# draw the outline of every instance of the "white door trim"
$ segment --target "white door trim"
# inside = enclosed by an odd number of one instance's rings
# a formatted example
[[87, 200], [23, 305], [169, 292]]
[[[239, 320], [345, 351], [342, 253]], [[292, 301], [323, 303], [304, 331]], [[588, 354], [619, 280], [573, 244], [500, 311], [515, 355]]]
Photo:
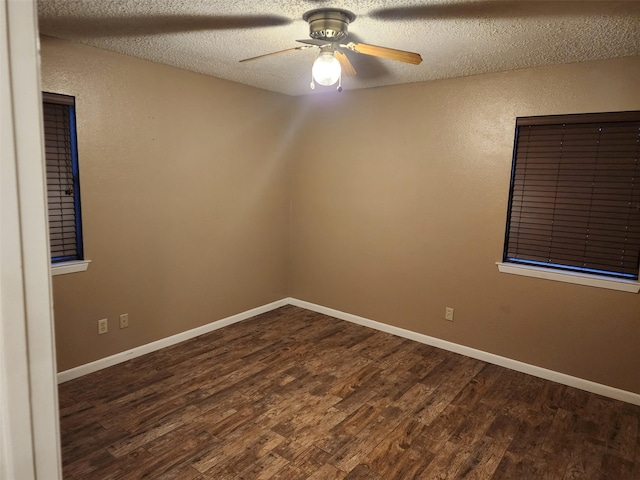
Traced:
[[55, 355], [45, 189], [41, 118], [40, 81], [36, 8], [34, 0], [2, 0], [0, 8], [0, 108], [2, 125], [0, 143], [1, 161], [0, 180], [1, 210], [0, 243], [0, 478], [27, 480], [61, 480], [60, 443], [55, 366]]

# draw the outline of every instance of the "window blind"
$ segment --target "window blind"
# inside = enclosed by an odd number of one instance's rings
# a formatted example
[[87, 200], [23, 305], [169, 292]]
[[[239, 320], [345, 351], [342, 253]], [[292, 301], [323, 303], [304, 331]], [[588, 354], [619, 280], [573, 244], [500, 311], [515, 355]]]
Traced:
[[621, 112], [614, 113], [518, 118], [516, 124], [516, 136], [504, 257], [505, 261], [633, 279], [638, 279], [640, 240], [640, 112]]
[[52, 261], [56, 262], [82, 259], [81, 233], [79, 209], [79, 187], [76, 158], [75, 132], [75, 118], [73, 106], [73, 97], [49, 94], [43, 94], [43, 111], [47, 186], [48, 200], [48, 215], [51, 253]]

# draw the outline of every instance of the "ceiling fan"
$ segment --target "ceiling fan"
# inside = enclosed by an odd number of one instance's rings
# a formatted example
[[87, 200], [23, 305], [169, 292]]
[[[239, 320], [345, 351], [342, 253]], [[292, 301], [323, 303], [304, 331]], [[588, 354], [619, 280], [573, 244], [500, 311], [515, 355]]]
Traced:
[[312, 79], [309, 87], [314, 90], [316, 83], [327, 86], [338, 84], [337, 91], [342, 92], [341, 80], [343, 75], [348, 76], [356, 75], [355, 69], [343, 49], [361, 54], [390, 59], [406, 63], [417, 65], [422, 62], [421, 54], [357, 42], [348, 42], [348, 25], [354, 21], [356, 17], [352, 12], [346, 10], [333, 8], [323, 8], [309, 11], [304, 14], [303, 18], [309, 25], [311, 39], [295, 40], [303, 45], [240, 60], [240, 62], [247, 62], [286, 52], [316, 48], [320, 50], [312, 68]]

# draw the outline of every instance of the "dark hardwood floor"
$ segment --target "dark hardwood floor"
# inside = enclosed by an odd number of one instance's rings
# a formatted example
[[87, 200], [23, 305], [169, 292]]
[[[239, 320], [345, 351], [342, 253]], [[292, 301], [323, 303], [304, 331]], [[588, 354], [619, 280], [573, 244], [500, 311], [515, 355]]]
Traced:
[[60, 385], [60, 399], [64, 473], [66, 479], [174, 479], [197, 480], [251, 479], [565, 479], [640, 480], [640, 408], [291, 306], [289, 306]]

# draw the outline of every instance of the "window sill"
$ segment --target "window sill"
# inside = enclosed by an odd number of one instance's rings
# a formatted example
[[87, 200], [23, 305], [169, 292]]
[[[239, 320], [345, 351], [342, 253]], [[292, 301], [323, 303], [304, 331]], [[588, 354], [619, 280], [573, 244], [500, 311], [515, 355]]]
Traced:
[[536, 267], [509, 263], [497, 262], [496, 264], [500, 272], [569, 283], [634, 293], [640, 292], [640, 282], [633, 280], [628, 280], [609, 278], [595, 275], [583, 274], [575, 272], [562, 272], [557, 270], [540, 267]]
[[51, 266], [51, 275], [53, 276], [74, 273], [79, 272], [86, 271], [91, 260], [82, 260], [78, 261], [74, 261], [57, 263]]

